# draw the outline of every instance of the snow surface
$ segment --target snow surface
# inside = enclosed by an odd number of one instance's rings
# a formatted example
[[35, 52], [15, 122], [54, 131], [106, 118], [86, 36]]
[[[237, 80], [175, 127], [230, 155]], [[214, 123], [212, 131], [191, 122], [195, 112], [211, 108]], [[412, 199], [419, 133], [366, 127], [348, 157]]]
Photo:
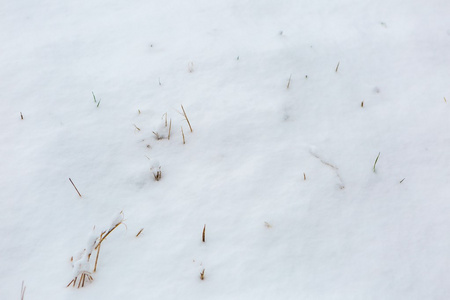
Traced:
[[[450, 162], [450, 2], [445, 0], [237, 1], [143, 1], [33, 1], [17, 0], [0, 2], [0, 202], [2, 209], [0, 228], [0, 299], [19, 299], [22, 280], [26, 286], [25, 299], [450, 299], [450, 203], [449, 198]], [[80, 258], [94, 230], [106, 230], [122, 210], [126, 226], [118, 226], [102, 244], [94, 281], [79, 289], [66, 286], [73, 278], [71, 257]], [[165, 112], [172, 123], [170, 139], [156, 140], [153, 131], [161, 130]], [[156, 182], [150, 169], [156, 160], [161, 166], [162, 179]], [[191, 123], [192, 133], [182, 113], [181, 103]], [[79, 196], [67, 178], [71, 178], [83, 197]], [[206, 244], [200, 240], [206, 223]], [[187, 142], [182, 144], [181, 125]], [[205, 279], [200, 281], [201, 270], [205, 269]], [[379, 152], [375, 173], [372, 168]]]

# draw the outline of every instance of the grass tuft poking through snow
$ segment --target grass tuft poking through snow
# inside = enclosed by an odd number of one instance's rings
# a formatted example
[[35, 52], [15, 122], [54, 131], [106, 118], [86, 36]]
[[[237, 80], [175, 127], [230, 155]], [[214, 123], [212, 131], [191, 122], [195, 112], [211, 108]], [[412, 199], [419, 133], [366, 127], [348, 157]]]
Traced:
[[[126, 226], [123, 222], [124, 218], [123, 210], [120, 213], [114, 216], [110, 226], [108, 230], [102, 231], [99, 236], [96, 235], [95, 226], [93, 229], [88, 239], [87, 246], [81, 253], [76, 261], [74, 261], [72, 256], [73, 268], [73, 274], [74, 278], [68, 283], [66, 287], [73, 286], [73, 287], [77, 286], [77, 288], [84, 287], [85, 283], [93, 281], [92, 273], [95, 272], [96, 272], [99, 257], [100, 249], [102, 243], [109, 235], [113, 231], [122, 224]], [[92, 268], [90, 259], [92, 254], [95, 250], [97, 251], [96, 258], [93, 267], [93, 272], [90, 272]]]

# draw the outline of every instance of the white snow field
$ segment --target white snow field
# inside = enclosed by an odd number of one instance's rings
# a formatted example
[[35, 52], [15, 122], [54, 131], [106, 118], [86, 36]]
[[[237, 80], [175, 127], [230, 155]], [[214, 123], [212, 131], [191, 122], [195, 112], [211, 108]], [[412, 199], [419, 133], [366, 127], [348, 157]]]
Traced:
[[[21, 299], [21, 283], [26, 287], [23, 299], [400, 299], [450, 299], [450, 2], [446, 0], [236, 1], [197, 0], [187, 1], [104, 1], [49, 1], [3, 0], [0, 6], [0, 299]], [[120, 224], [100, 243], [100, 235]], [[92, 272], [100, 244], [97, 271]], [[84, 287], [77, 288], [84, 270]], [[161, 166], [161, 180], [153, 178]], [[66, 286], [77, 276], [76, 286]], [[185, 119], [182, 104], [193, 131]], [[83, 196], [78, 195], [69, 177]], [[204, 243], [201, 234], [206, 223]]]

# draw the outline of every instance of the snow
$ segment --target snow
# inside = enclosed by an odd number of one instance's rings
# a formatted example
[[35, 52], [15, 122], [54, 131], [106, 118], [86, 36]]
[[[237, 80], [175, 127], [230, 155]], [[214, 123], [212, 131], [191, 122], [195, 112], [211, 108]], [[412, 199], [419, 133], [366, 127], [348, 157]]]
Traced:
[[[400, 2], [359, 0], [327, 1], [142, 1], [15, 1], [0, 3], [0, 158], [0, 202], [3, 212], [0, 224], [0, 299], [18, 299], [22, 281], [26, 282], [25, 299], [360, 299], [448, 299], [450, 295], [449, 181], [450, 111], [449, 2], [441, 0]], [[118, 223], [123, 222], [103, 241], [95, 274], [83, 255], [103, 231]], [[90, 272], [94, 280], [81, 289], [66, 286], [73, 278], [77, 260], [82, 270]], [[155, 139], [155, 131], [166, 137], [165, 115], [172, 122], [170, 139]], [[162, 178], [156, 181], [152, 172], [161, 167]], [[79, 197], [68, 178], [72, 179], [83, 197]], [[200, 240], [206, 223], [206, 243]], [[182, 104], [193, 130], [185, 120]], [[372, 168], [379, 152], [375, 173]]]

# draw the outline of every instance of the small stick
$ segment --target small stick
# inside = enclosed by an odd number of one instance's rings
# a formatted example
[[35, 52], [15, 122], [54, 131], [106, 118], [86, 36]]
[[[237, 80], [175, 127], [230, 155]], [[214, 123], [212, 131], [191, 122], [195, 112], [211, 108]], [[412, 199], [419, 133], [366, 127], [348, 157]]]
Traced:
[[338, 72], [338, 68], [339, 68], [340, 63], [339, 61], [336, 67], [335, 72]]
[[138, 110], [138, 114], [141, 114], [141, 112], [139, 108]]
[[203, 229], [202, 236], [202, 242], [205, 242], [206, 236], [205, 232], [206, 230], [206, 224], [205, 224]]
[[361, 102], [361, 107], [364, 107], [364, 101]]
[[444, 96], [444, 101], [447, 102], [446, 98]]
[[289, 89], [290, 85], [291, 79], [292, 74], [291, 74], [288, 81], [287, 85], [287, 89]]
[[304, 177], [305, 182], [306, 180], [306, 175], [307, 174], [303, 173]]
[[185, 138], [182, 126], [181, 128], [182, 136], [183, 140], [183, 144], [185, 144]]
[[137, 237], [141, 234], [144, 229], [143, 227], [141, 230], [140, 228], [140, 231], [136, 234], [136, 238]]
[[404, 178], [399, 182], [401, 183], [406, 179]]
[[[24, 118], [22, 112], [20, 112], [21, 120], [25, 119]], [[445, 99], [445, 98], [444, 97], [444, 99]]]
[[380, 151], [375, 161], [373, 168], [373, 172], [375, 172], [375, 168], [380, 155]]
[[70, 181], [74, 187], [77, 192], [79, 196], [79, 197], [83, 197], [82, 196], [75, 185], [71, 179], [70, 177], [69, 179]]
[[[99, 246], [97, 250], [97, 253], [95, 263], [93, 272], [97, 272], [96, 271], [98, 260], [100, 249], [100, 243]], [[100, 236], [100, 240], [102, 239], [103, 233], [103, 231]]]
[[168, 141], [169, 139], [170, 141], [171, 127], [171, 118], [169, 124]]
[[204, 276], [205, 270], [204, 268], [200, 274], [200, 279], [203, 280], [204, 280]]
[[142, 130], [134, 124], [133, 124], [138, 131]]
[[190, 123], [185, 111], [183, 105], [181, 105], [181, 107], [182, 109], [187, 122], [190, 128], [190, 131], [193, 132], [193, 130]]

